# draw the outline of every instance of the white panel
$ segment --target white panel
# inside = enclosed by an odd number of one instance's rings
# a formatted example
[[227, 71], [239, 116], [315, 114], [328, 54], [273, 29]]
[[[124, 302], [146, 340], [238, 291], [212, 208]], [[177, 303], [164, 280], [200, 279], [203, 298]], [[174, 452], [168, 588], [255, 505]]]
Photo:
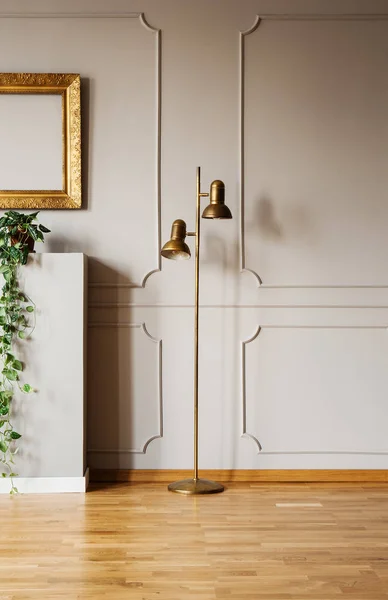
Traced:
[[[14, 484], [20, 494], [24, 494], [39, 493], [37, 494], [48, 493], [65, 493], [86, 492], [88, 487], [89, 479], [89, 469], [87, 469], [84, 477], [20, 477], [14, 478]], [[10, 494], [10, 479], [0, 479], [0, 494]]]
[[90, 360], [88, 401], [89, 429], [88, 447], [90, 454], [103, 453], [116, 453], [144, 454], [151, 440], [162, 435], [161, 346], [160, 342], [151, 337], [143, 326], [121, 326], [114, 323], [95, 324], [89, 328]]
[[62, 151], [62, 96], [58, 95], [18, 94], [0, 94], [0, 129], [1, 133], [0, 148], [0, 190], [62, 190], [62, 166], [63, 162]]
[[286, 20], [282, 21], [263, 20], [255, 31], [245, 37], [245, 203], [246, 265], [260, 275], [263, 282], [269, 284], [318, 285], [387, 284], [388, 247], [385, 224], [388, 219], [388, 74], [387, 67], [388, 45], [388, 21]]
[[31, 255], [26, 267], [20, 269], [20, 286], [36, 304], [36, 326], [29, 340], [18, 343], [18, 354], [26, 365], [21, 378], [24, 383], [29, 383], [37, 392], [30, 395], [19, 393], [13, 402], [12, 411], [14, 428], [23, 435], [18, 444], [20, 450], [15, 459], [15, 471], [23, 478], [36, 477], [83, 477], [85, 468], [84, 463], [84, 353], [85, 303], [84, 284], [86, 276], [84, 255], [78, 254], [46, 254]]
[[[140, 283], [148, 272], [158, 267], [158, 193], [157, 170], [158, 146], [158, 42], [157, 33], [146, 28], [139, 18], [84, 18], [0, 19], [0, 70], [22, 72], [80, 72], [82, 83], [82, 100], [84, 168], [84, 211], [62, 211], [60, 219], [60, 239], [48, 241], [48, 249], [71, 251], [82, 251], [94, 259], [90, 266], [91, 279], [98, 282], [120, 280]], [[58, 230], [58, 217], [48, 214], [45, 220], [49, 228], [53, 222]]]
[[388, 347], [387, 332], [385, 328], [275, 328], [262, 328], [257, 338], [246, 346], [246, 414], [247, 432], [255, 435], [261, 442], [264, 453], [365, 453], [388, 453], [386, 430], [386, 400], [388, 388], [388, 374], [387, 367]]

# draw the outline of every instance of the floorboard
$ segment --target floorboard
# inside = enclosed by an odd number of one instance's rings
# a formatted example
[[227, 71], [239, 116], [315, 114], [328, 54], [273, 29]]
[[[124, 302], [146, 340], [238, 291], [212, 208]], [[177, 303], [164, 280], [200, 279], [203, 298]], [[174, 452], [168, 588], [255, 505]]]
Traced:
[[223, 494], [200, 497], [185, 497], [170, 493], [160, 484], [95, 484], [87, 494], [35, 495], [0, 498], [0, 600], [87, 600], [284, 600], [288, 599], [301, 600], [388, 600], [388, 487], [380, 484], [231, 484]]

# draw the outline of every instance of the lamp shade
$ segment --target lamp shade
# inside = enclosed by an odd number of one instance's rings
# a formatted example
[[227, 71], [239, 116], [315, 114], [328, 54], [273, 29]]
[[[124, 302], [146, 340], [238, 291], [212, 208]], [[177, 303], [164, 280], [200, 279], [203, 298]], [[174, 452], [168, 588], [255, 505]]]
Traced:
[[190, 249], [185, 242], [186, 232], [186, 224], [182, 219], [178, 219], [173, 222], [170, 240], [162, 247], [161, 254], [164, 258], [175, 260], [189, 259], [191, 255]]
[[211, 183], [210, 192], [210, 203], [204, 210], [202, 216], [203, 218], [214, 219], [231, 219], [232, 215], [230, 210], [225, 204], [225, 186], [223, 182], [219, 180], [216, 180]]

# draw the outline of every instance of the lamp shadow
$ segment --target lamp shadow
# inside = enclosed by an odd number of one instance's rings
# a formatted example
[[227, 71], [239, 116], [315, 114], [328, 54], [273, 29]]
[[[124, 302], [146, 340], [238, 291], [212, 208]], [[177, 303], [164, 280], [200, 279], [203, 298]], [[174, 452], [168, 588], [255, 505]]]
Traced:
[[[237, 368], [230, 369], [231, 364], [237, 364], [237, 358], [239, 334], [239, 312], [237, 308], [238, 304], [240, 291], [239, 246], [237, 241], [232, 243], [225, 237], [213, 231], [209, 233], [204, 227], [202, 231], [204, 251], [201, 258], [201, 271], [205, 268], [223, 272], [219, 284], [221, 285], [220, 296], [221, 307], [217, 304], [217, 312], [222, 311], [218, 321], [218, 335], [216, 340], [207, 340], [207, 344], [212, 343], [212, 349], [207, 358], [211, 365], [215, 358], [220, 368], [215, 371], [207, 366], [207, 376], [213, 378], [216, 372], [218, 381], [214, 382], [219, 395], [219, 404], [221, 412], [218, 420], [220, 433], [221, 445], [219, 452], [223, 462], [222, 468], [234, 468], [236, 464], [236, 446], [235, 425], [238, 421], [239, 417], [238, 389], [239, 373]], [[221, 306], [228, 302], [226, 309]], [[230, 355], [231, 351], [233, 355], [232, 360]]]
[[[217, 343], [222, 354], [221, 380], [217, 385], [223, 398], [229, 398], [229, 402], [223, 402], [221, 415], [223, 434], [222, 456], [232, 468], [237, 465], [237, 441], [230, 443], [226, 440], [237, 440], [235, 426], [241, 420], [241, 391], [239, 366], [241, 355], [242, 330], [244, 311], [239, 310], [244, 303], [241, 281], [240, 238], [231, 244], [226, 237], [213, 233], [206, 233], [203, 228], [203, 238], [205, 249], [204, 267], [208, 266], [222, 270], [223, 276], [222, 280], [221, 303], [225, 302], [232, 311], [225, 310], [221, 318], [221, 338]], [[314, 234], [309, 213], [305, 202], [295, 201], [286, 206], [279, 203], [268, 194], [261, 194], [255, 200], [252, 208], [249, 212], [250, 218], [244, 225], [245, 250], [251, 242], [253, 248], [258, 241], [256, 259], [261, 263], [269, 249], [280, 245], [286, 248], [288, 243], [310, 241]], [[235, 365], [232, 373], [227, 364]], [[248, 265], [261, 272], [257, 265]]]
[[259, 233], [268, 238], [276, 239], [278, 240], [282, 238], [284, 234], [284, 228], [281, 224], [277, 215], [274, 205], [268, 197], [262, 196], [255, 206], [253, 226], [257, 223], [257, 229]]
[[298, 239], [299, 240], [311, 239], [316, 232], [312, 230], [312, 221], [306, 207], [306, 203], [299, 200], [295, 200], [288, 205], [280, 204], [268, 194], [262, 194], [257, 198], [252, 211], [252, 217], [249, 223], [245, 225], [246, 237], [245, 243], [248, 244], [251, 237], [261, 236], [263, 240], [271, 241], [283, 245], [287, 242]]

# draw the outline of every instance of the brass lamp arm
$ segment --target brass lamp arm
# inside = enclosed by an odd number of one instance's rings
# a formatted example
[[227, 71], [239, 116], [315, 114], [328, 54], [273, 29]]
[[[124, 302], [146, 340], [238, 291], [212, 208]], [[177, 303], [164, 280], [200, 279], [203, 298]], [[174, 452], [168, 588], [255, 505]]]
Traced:
[[[199, 192], [198, 195], [198, 203], [200, 203], [200, 198], [203, 197], [209, 197], [210, 194], [206, 192], [205, 193]], [[188, 232], [187, 231], [186, 236], [190, 236], [194, 237], [197, 236], [197, 232]]]

